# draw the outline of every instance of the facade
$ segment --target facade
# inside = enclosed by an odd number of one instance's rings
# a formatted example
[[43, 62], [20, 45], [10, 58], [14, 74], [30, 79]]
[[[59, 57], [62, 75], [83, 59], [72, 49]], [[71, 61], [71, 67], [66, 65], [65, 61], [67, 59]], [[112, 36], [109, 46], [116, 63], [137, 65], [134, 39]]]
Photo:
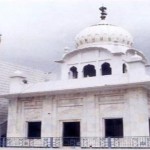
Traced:
[[110, 24], [105, 21], [106, 13], [106, 7], [101, 7], [102, 14], [100, 23], [86, 28], [77, 35], [75, 39], [76, 43], [76, 49], [71, 51], [66, 49], [62, 60], [56, 61], [62, 65], [61, 80], [42, 82], [34, 84], [22, 82], [29, 79], [20, 73], [14, 74], [10, 80], [10, 93], [0, 96], [9, 99], [8, 121], [7, 130], [7, 138], [3, 140], [3, 146], [12, 147], [31, 147], [69, 149], [75, 148], [79, 149], [88, 148], [94, 149], [99, 148], [118, 148], [122, 149], [127, 148], [140, 148], [150, 148], [150, 144], [149, 129], [150, 123], [149, 119], [150, 115], [150, 84], [149, 65], [147, 65], [147, 60], [141, 52], [133, 48], [133, 39], [130, 33], [123, 28]]

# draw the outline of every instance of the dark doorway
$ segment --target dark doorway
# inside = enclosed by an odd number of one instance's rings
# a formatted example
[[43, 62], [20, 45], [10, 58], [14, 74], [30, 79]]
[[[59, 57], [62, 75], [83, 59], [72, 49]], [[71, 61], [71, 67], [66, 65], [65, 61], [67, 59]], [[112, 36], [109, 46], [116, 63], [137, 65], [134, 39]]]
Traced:
[[94, 65], [89, 65], [91, 64], [84, 66], [83, 71], [83, 76], [86, 77], [91, 77], [96, 76], [96, 71]]
[[111, 75], [112, 73], [112, 71], [109, 63], [103, 63], [102, 66], [101, 70], [102, 68], [102, 75]]
[[63, 146], [80, 146], [80, 122], [64, 122], [63, 125]]
[[121, 138], [123, 137], [123, 119], [105, 119], [105, 136], [106, 138], [110, 137], [114, 137]]
[[28, 138], [41, 138], [41, 122], [28, 122]]
[[70, 68], [70, 76], [73, 80], [74, 79], [78, 78], [78, 73], [77, 68], [73, 66], [73, 67]]
[[122, 67], [122, 71], [123, 73], [127, 73], [127, 68], [126, 64], [123, 64]]

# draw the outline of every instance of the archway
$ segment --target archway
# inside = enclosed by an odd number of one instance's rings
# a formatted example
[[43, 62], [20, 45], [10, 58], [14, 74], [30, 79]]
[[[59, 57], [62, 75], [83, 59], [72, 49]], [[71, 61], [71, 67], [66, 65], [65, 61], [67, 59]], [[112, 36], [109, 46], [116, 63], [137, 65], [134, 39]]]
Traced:
[[74, 79], [77, 78], [78, 78], [78, 72], [76, 67], [74, 66], [70, 68], [70, 78]]
[[127, 68], [126, 64], [123, 64], [122, 67], [122, 71], [123, 73], [127, 73]]
[[89, 65], [84, 66], [83, 71], [83, 76], [86, 77], [91, 77], [96, 76], [96, 72], [95, 67], [94, 65], [87, 64]]
[[102, 69], [101, 67], [102, 71], [102, 75], [111, 75], [112, 73], [112, 71], [109, 63], [106, 62], [102, 64]]

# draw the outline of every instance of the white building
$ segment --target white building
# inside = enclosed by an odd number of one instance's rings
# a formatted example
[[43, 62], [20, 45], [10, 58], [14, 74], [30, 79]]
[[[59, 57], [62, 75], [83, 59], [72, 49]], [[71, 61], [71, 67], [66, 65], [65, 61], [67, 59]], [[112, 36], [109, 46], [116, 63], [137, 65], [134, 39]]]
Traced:
[[25, 84], [23, 80], [29, 80], [20, 74], [15, 75], [11, 77], [10, 89], [10, 93], [0, 96], [9, 99], [8, 123], [7, 132], [7, 139], [4, 140], [4, 146], [17, 147], [37, 147], [48, 148], [72, 149], [72, 146], [77, 149], [84, 148], [121, 148], [119, 149], [128, 148], [140, 148], [150, 148], [149, 126], [150, 110], [150, 77], [146, 58], [141, 52], [133, 48], [133, 39], [129, 32], [122, 28], [108, 23], [105, 20], [106, 14], [105, 7], [101, 7], [102, 14], [100, 23], [86, 28], [77, 35], [75, 39], [76, 45], [76, 49], [71, 51], [66, 50], [62, 60], [56, 61], [62, 65], [61, 80], [55, 81], [42, 82], [34, 84]]

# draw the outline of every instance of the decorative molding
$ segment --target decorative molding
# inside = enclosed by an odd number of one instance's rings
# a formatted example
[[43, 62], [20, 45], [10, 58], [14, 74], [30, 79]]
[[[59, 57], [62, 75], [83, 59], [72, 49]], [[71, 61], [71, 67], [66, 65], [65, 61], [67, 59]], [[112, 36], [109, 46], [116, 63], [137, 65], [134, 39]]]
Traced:
[[25, 101], [38, 100], [42, 100], [46, 99], [46, 96], [33, 96], [29, 97], [22, 97], [17, 99], [21, 101]]
[[24, 105], [24, 109], [42, 109], [43, 107], [43, 100], [45, 100], [40, 97], [30, 97], [32, 98], [24, 99], [23, 101]]
[[26, 121], [36, 120], [40, 120], [41, 118], [42, 113], [42, 109], [25, 109], [25, 111], [24, 112]]
[[91, 61], [81, 62], [81, 67], [85, 67], [84, 66], [89, 64], [94, 65], [96, 65], [97, 61], [95, 60], [96, 61]]
[[78, 106], [82, 106], [83, 104], [83, 98], [71, 98], [69, 99], [62, 99], [58, 100], [58, 107], [65, 107]]
[[128, 91], [125, 89], [119, 89], [115, 90], [108, 90], [110, 91], [106, 90], [102, 90], [97, 92], [95, 92], [95, 96], [101, 96], [102, 97], [108, 95], [108, 96], [111, 95], [123, 95]]
[[34, 100], [30, 101], [24, 101], [24, 108], [27, 109], [42, 109], [43, 105], [43, 102], [38, 100]]
[[44, 97], [32, 97], [25, 99], [21, 102], [23, 102], [24, 110], [24, 114], [26, 121], [34, 120], [38, 120], [41, 119], [43, 104]]
[[115, 94], [117, 95], [102, 95], [98, 96], [98, 100], [100, 105], [109, 104], [115, 104], [124, 103], [124, 96], [119, 94]]
[[68, 93], [70, 94], [66, 93], [68, 94], [62, 94], [58, 96], [57, 97], [58, 100], [63, 99], [80, 99], [84, 97], [85, 95], [86, 97], [86, 93], [82, 93], [78, 92], [79, 93], [72, 93], [74, 94]]
[[73, 66], [78, 67], [79, 63], [70, 63], [66, 65], [68, 66], [68, 68], [72, 67]]

